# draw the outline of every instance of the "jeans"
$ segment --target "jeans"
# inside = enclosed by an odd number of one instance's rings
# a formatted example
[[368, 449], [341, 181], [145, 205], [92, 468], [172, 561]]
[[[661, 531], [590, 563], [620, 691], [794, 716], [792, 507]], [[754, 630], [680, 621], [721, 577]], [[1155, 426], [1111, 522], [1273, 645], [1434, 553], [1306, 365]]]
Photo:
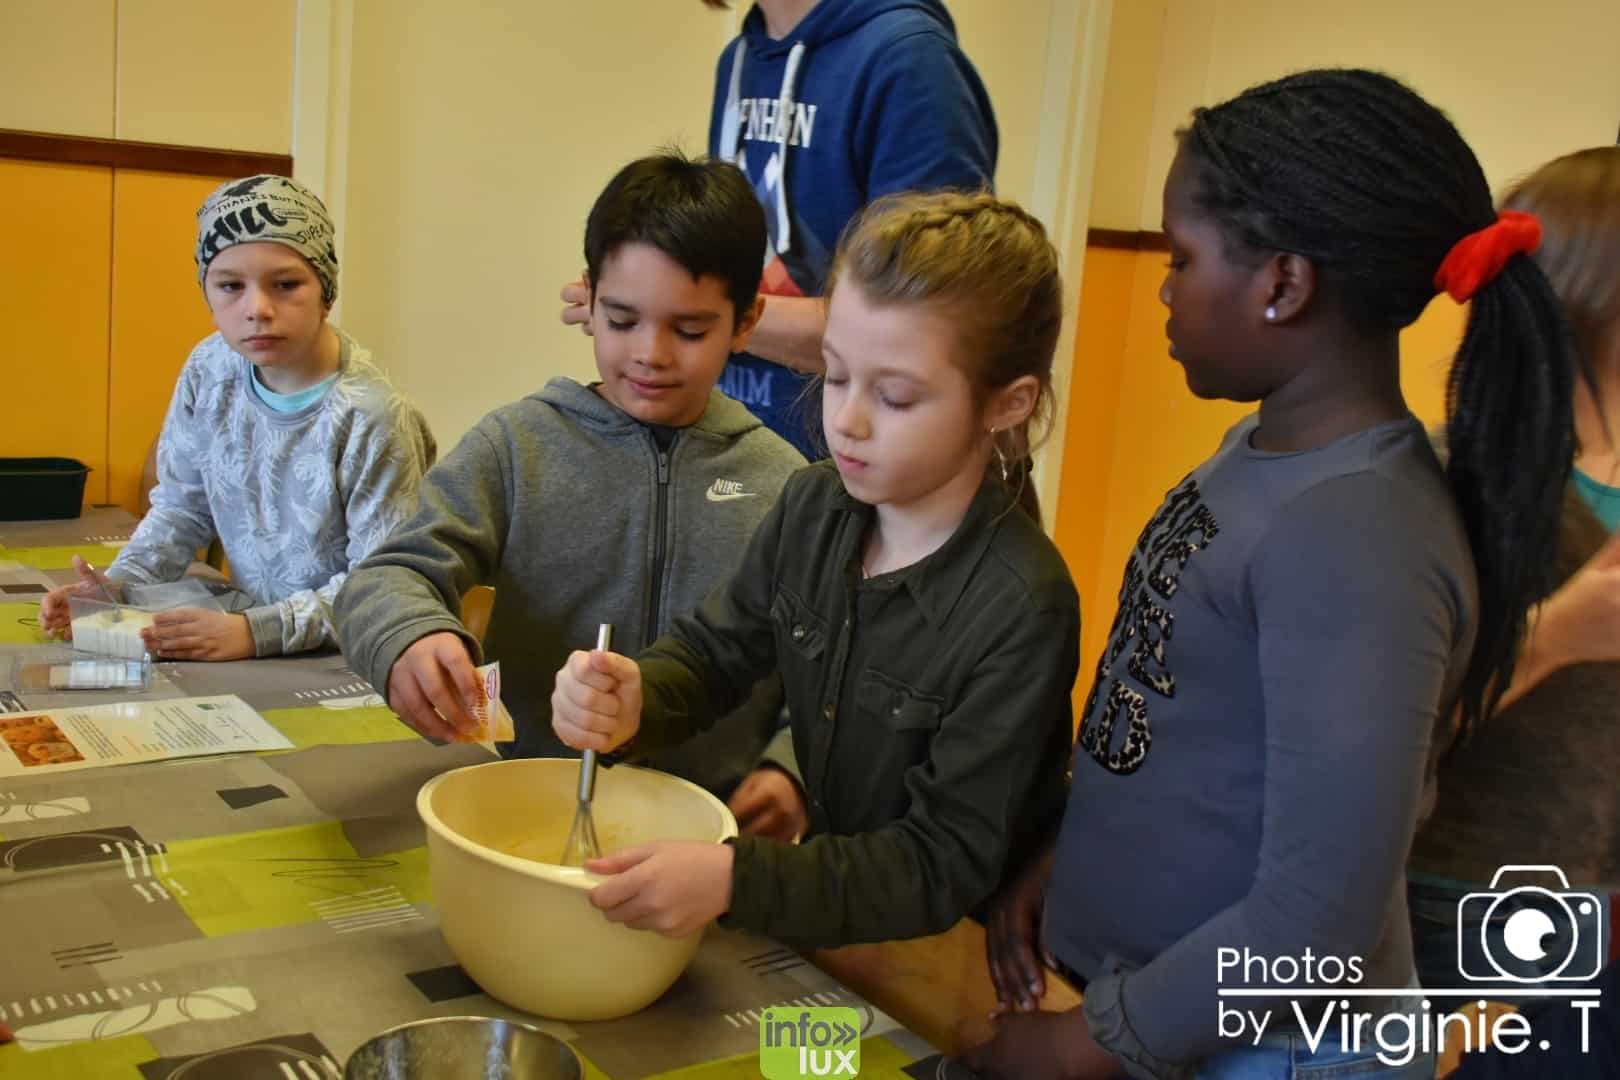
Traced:
[[[1262, 1037], [1259, 1045], [1226, 1050], [1203, 1061], [1196, 1075], [1197, 1080], [1332, 1080], [1339, 1078], [1368, 1077], [1377, 1080], [1433, 1080], [1436, 1069], [1436, 1054], [1418, 1049], [1404, 1065], [1389, 1065], [1379, 1060], [1380, 1047], [1374, 1037], [1371, 1023], [1363, 1029], [1361, 1046], [1346, 1050], [1338, 1040], [1338, 1023], [1328, 1023], [1327, 1030], [1314, 1053], [1303, 1033], [1276, 1033]], [[1398, 1012], [1418, 1016], [1421, 999], [1414, 995], [1386, 1005], [1385, 1013]], [[1406, 1056], [1393, 1044], [1384, 1053], [1397, 1061]]]

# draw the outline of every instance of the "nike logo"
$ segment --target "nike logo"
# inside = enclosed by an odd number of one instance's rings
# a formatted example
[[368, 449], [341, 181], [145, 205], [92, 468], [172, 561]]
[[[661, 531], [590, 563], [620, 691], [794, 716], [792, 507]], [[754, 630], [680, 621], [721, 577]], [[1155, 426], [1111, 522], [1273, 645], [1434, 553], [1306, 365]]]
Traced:
[[720, 502], [743, 498], [754, 497], [757, 493], [743, 491], [741, 482], [729, 480], [716, 479], [706, 491], [707, 500], [713, 502]]

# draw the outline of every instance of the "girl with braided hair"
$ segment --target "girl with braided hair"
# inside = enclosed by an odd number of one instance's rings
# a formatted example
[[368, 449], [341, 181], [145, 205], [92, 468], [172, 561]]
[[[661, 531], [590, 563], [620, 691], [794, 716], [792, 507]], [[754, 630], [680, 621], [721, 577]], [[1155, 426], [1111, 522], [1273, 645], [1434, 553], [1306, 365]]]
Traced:
[[[988, 1076], [1283, 1078], [1333, 1075], [1432, 1076], [1435, 1056], [1423, 1042], [1403, 875], [1438, 729], [1457, 703], [1472, 726], [1511, 679], [1527, 608], [1547, 591], [1561, 490], [1571, 465], [1572, 349], [1550, 285], [1530, 257], [1540, 227], [1531, 215], [1496, 213], [1480, 163], [1446, 116], [1396, 79], [1359, 69], [1295, 73], [1193, 114], [1165, 184], [1162, 213], [1171, 259], [1161, 291], [1172, 353], [1196, 396], [1259, 403], [1167, 497], [1131, 553], [1113, 631], [1082, 715], [1068, 809], [1054, 841], [995, 907], [988, 938], [992, 977], [1008, 1014], [974, 1059]], [[1400, 393], [1398, 337], [1440, 289], [1472, 307], [1450, 374], [1449, 463], [1443, 468]], [[1028, 1012], [1043, 987], [1043, 957], [1086, 985], [1084, 1007], [1063, 1015]]]
[[714, 918], [804, 948], [918, 936], [945, 930], [983, 904], [1061, 810], [1072, 723], [1069, 697], [1078, 666], [1079, 601], [1062, 559], [1042, 530], [1027, 474], [1033, 428], [1050, 408], [1052, 361], [1061, 322], [1063, 293], [1055, 251], [1035, 218], [988, 194], [890, 196], [873, 203], [846, 231], [835, 260], [824, 344], [823, 430], [832, 456], [795, 474], [751, 542], [734, 577], [635, 660], [605, 652], [575, 652], [557, 675], [552, 724], [565, 744], [638, 758], [691, 735], [763, 675], [780, 669], [791, 718], [792, 744], [808, 798], [810, 831], [798, 845], [750, 836], [725, 845], [672, 841], [628, 848], [586, 865], [607, 878], [591, 895], [610, 920], [672, 934], [690, 933]]

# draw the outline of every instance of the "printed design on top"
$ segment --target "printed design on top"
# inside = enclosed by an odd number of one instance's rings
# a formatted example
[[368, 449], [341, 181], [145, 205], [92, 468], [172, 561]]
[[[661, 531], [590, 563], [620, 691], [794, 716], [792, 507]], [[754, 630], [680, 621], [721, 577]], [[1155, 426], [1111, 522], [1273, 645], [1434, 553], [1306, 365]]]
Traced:
[[[1176, 619], [1168, 606], [1179, 590], [1181, 577], [1193, 555], [1207, 546], [1220, 532], [1219, 522], [1201, 497], [1196, 481], [1189, 477], [1173, 491], [1143, 530], [1128, 560], [1107, 647], [1099, 658], [1093, 685], [1084, 707], [1078, 742], [1080, 748], [1102, 767], [1118, 775], [1128, 775], [1141, 768], [1151, 749], [1150, 694], [1167, 700], [1175, 697], [1176, 681], [1168, 660]], [[1116, 732], [1123, 714], [1126, 722], [1122, 743], [1116, 746]], [[1119, 658], [1128, 652], [1123, 673], [1116, 668]]]
[[705, 493], [708, 501], [719, 502], [755, 497], [757, 493], [746, 491], [741, 481], [716, 478]]
[[[769, 249], [765, 252], [761, 291], [767, 295], [800, 297], [817, 293], [830, 263], [830, 252], [815, 252], [818, 246], [794, 217], [787, 195], [789, 149], [808, 151], [812, 146], [818, 105], [792, 100], [790, 88], [784, 87], [784, 97], [739, 99], [738, 104], [738, 149], [735, 162], [748, 176], [766, 210]], [[755, 161], [764, 160], [758, 172], [750, 168], [748, 143], [755, 144]]]

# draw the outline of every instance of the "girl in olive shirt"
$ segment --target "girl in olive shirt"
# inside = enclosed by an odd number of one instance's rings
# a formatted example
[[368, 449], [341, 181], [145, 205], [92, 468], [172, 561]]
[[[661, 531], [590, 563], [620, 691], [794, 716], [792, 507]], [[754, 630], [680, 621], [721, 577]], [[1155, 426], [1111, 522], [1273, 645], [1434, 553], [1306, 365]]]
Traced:
[[1019, 845], [1060, 812], [1072, 728], [1069, 696], [1078, 664], [1079, 601], [1061, 557], [1041, 530], [1028, 472], [1032, 418], [1047, 411], [1063, 295], [1055, 252], [1035, 218], [985, 193], [893, 196], [873, 204], [848, 234], [835, 261], [824, 348], [823, 426], [831, 458], [796, 474], [754, 537], [737, 575], [635, 661], [607, 652], [575, 652], [557, 676], [553, 728], [567, 745], [638, 756], [679, 741], [727, 710], [738, 691], [774, 669], [782, 672], [812, 827], [802, 845], [746, 837], [730, 845], [667, 841], [624, 849], [587, 865], [608, 878], [591, 896], [611, 920], [671, 934], [691, 933], [715, 917], [802, 948], [908, 937], [942, 931], [983, 903], [1027, 853]]

